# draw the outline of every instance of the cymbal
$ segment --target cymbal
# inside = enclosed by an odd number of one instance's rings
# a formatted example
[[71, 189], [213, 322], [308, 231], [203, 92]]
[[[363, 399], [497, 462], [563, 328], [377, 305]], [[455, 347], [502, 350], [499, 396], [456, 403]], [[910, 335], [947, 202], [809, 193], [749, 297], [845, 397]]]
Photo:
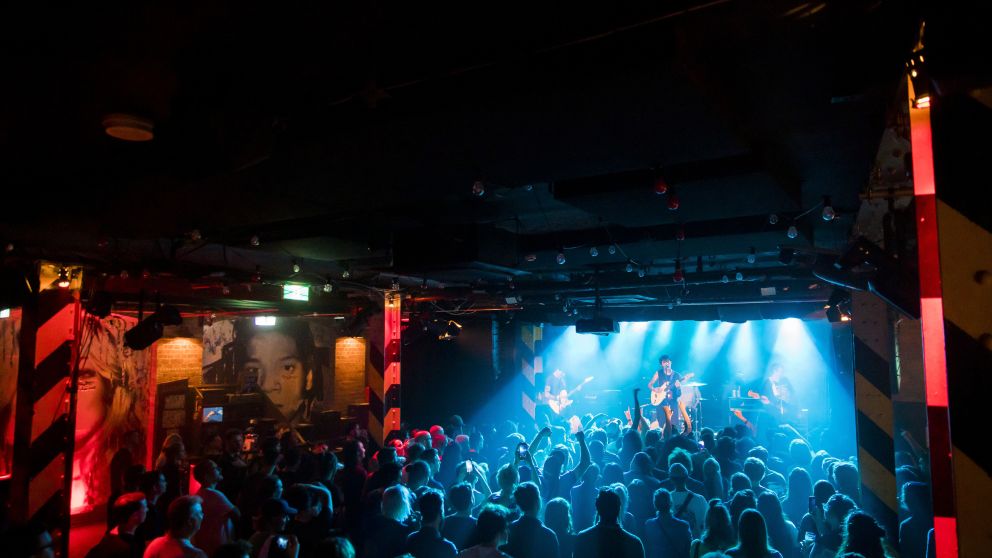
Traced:
[[682, 384], [682, 387], [703, 387], [708, 385], [707, 383], [703, 382], [688, 382]]

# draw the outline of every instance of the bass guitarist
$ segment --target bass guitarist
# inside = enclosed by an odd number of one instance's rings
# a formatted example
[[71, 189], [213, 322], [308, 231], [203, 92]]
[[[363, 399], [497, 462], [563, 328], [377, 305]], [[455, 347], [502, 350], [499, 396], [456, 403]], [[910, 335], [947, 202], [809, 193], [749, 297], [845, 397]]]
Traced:
[[692, 423], [685, 408], [679, 400], [681, 393], [681, 384], [683, 377], [673, 370], [671, 358], [667, 354], [661, 356], [659, 360], [661, 368], [654, 373], [648, 385], [652, 393], [652, 403], [656, 403], [656, 415], [659, 423], [664, 420], [663, 430], [666, 437], [672, 435], [672, 424], [673, 406], [677, 406], [685, 424], [685, 434], [692, 433]]

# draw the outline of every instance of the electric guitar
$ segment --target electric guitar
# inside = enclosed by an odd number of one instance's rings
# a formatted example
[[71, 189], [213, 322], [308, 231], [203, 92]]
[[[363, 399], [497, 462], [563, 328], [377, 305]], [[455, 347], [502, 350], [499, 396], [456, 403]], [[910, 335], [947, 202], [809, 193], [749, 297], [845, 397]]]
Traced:
[[[670, 381], [665, 381], [660, 385], [652, 389], [650, 399], [651, 404], [656, 406], [661, 404], [667, 397], [669, 391], [672, 386], [669, 385]], [[683, 376], [679, 382], [693, 378], [695, 373], [690, 373]]]
[[571, 390], [561, 390], [560, 394], [552, 395], [547, 395], [547, 402], [554, 413], [560, 415], [562, 411], [575, 402], [569, 397], [576, 392], [581, 390], [583, 386], [590, 382], [594, 379], [594, 376], [589, 376], [582, 381], [578, 386]]

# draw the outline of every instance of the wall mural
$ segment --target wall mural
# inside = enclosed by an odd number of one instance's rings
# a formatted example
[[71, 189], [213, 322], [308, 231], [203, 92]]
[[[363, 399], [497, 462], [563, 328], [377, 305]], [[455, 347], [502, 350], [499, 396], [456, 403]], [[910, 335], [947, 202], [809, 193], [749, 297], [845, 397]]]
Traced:
[[18, 336], [20, 324], [20, 310], [14, 308], [8, 318], [0, 319], [0, 477], [5, 477], [11, 474], [13, 447], [15, 402], [16, 398], [16, 387], [18, 360]]
[[146, 453], [145, 437], [148, 417], [149, 395], [150, 350], [134, 351], [124, 346], [123, 334], [137, 323], [135, 319], [112, 314], [103, 320], [86, 314], [80, 350], [80, 363], [73, 471], [72, 509], [74, 513], [87, 510], [106, 502], [110, 494], [110, 478], [108, 464], [115, 460], [122, 466], [145, 463]]
[[294, 424], [309, 421], [320, 401], [325, 400], [325, 386], [330, 386], [333, 373], [329, 347], [334, 343], [332, 330], [316, 321], [290, 318], [278, 318], [274, 325], [257, 325], [252, 317], [232, 320], [221, 320], [204, 327], [203, 348], [203, 383], [233, 385], [239, 393], [262, 393], [268, 400], [269, 417]]

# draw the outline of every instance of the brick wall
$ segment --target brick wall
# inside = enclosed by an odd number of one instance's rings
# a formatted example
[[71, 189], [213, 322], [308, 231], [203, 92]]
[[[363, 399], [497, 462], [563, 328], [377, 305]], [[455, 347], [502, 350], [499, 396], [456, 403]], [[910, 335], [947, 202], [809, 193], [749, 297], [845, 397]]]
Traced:
[[194, 338], [177, 337], [162, 339], [156, 343], [156, 383], [163, 383], [177, 380], [188, 379], [190, 386], [199, 386], [202, 382], [202, 340]]
[[365, 390], [366, 382], [365, 370], [366, 362], [366, 339], [359, 337], [340, 337], [335, 340], [333, 393], [332, 404], [330, 408], [345, 412], [349, 404], [360, 404], [366, 402]]

